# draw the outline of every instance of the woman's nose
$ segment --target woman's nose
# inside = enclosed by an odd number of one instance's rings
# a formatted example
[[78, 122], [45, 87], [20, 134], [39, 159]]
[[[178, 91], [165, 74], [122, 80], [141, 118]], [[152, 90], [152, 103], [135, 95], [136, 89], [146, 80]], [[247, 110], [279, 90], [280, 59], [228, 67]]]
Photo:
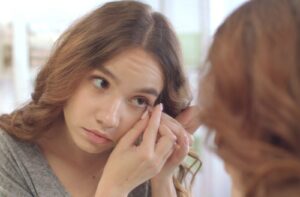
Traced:
[[101, 106], [97, 113], [97, 114], [96, 118], [98, 123], [100, 123], [104, 130], [105, 129], [118, 128], [120, 120], [121, 106], [122, 102], [121, 99], [108, 99], [107, 102], [99, 104], [101, 105]]

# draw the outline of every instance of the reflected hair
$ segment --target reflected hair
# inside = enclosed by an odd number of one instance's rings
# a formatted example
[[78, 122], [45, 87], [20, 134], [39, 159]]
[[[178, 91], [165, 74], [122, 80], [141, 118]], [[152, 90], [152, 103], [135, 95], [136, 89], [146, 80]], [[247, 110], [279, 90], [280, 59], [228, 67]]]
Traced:
[[201, 121], [215, 134], [216, 152], [223, 158], [225, 162], [238, 172], [240, 183], [246, 197], [283, 196], [299, 196], [300, 190], [300, 83], [300, 4], [298, 0], [252, 0], [244, 4], [231, 14], [219, 28], [215, 34], [207, 59], [206, 73], [200, 81], [199, 87], [199, 106], [201, 110]]

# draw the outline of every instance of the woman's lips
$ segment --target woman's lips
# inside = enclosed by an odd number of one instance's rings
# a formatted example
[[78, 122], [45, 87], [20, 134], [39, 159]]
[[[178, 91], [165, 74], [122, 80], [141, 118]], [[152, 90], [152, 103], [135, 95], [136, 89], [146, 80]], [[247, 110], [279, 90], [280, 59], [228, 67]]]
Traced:
[[90, 130], [85, 128], [83, 128], [89, 140], [97, 144], [104, 144], [112, 142], [112, 140], [111, 140], [104, 135], [99, 132], [94, 130]]

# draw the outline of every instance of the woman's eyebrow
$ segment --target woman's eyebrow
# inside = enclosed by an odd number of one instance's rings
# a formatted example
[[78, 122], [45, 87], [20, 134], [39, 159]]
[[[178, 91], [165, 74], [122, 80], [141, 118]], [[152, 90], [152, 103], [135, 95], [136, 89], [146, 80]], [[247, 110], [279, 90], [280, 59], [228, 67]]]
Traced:
[[[157, 97], [159, 96], [159, 91], [154, 88], [150, 87], [146, 87], [148, 88], [141, 88], [134, 91], [137, 92], [151, 95]], [[120, 79], [115, 76], [111, 71], [103, 66], [102, 67], [98, 67], [97, 70], [100, 70], [98, 71], [102, 72], [110, 77], [114, 80], [117, 82], [115, 83], [120, 83]]]
[[135, 90], [137, 92], [151, 95], [157, 97], [159, 96], [159, 92], [154, 88], [143, 88]]
[[103, 66], [99, 67], [96, 69], [102, 72], [110, 77], [115, 81], [117, 82], [115, 83], [120, 83], [120, 80], [108, 69]]

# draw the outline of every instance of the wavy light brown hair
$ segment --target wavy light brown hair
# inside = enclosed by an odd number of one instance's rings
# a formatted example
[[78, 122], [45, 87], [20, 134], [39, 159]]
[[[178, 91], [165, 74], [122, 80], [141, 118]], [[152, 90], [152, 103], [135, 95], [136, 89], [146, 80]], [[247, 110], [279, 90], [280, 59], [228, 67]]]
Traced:
[[201, 78], [199, 86], [199, 107], [202, 112], [201, 119], [206, 126], [213, 131], [216, 147], [216, 151], [224, 160], [228, 164], [237, 171], [245, 196], [250, 197], [283, 196], [294, 197], [300, 195], [300, 4], [299, 0], [252, 0], [244, 4], [230, 15], [218, 29], [209, 52], [205, 69], [205, 75]]
[[[48, 61], [44, 67], [42, 67], [35, 82], [35, 88], [32, 96], [32, 100], [22, 108], [16, 110], [10, 114], [5, 114], [0, 117], [0, 126], [11, 135], [21, 139], [31, 141], [42, 135], [44, 131], [48, 130], [56, 120], [63, 118], [63, 107], [68, 99], [72, 96], [83, 76], [100, 65], [101, 65], [126, 49], [135, 48], [141, 48], [153, 56], [161, 65], [164, 76], [164, 88], [156, 103], [163, 103], [165, 112], [174, 117], [190, 104], [191, 98], [189, 86], [184, 75], [182, 63], [181, 52], [177, 38], [168, 21], [163, 15], [157, 12], [153, 12], [150, 7], [142, 3], [131, 1], [121, 1], [108, 3], [92, 12], [73, 24], [58, 40]], [[191, 168], [181, 166], [179, 172], [178, 176], [175, 180], [175, 184], [179, 195], [184, 196], [188, 191], [178, 183], [182, 183]], [[198, 162], [198, 158], [191, 154]]]

